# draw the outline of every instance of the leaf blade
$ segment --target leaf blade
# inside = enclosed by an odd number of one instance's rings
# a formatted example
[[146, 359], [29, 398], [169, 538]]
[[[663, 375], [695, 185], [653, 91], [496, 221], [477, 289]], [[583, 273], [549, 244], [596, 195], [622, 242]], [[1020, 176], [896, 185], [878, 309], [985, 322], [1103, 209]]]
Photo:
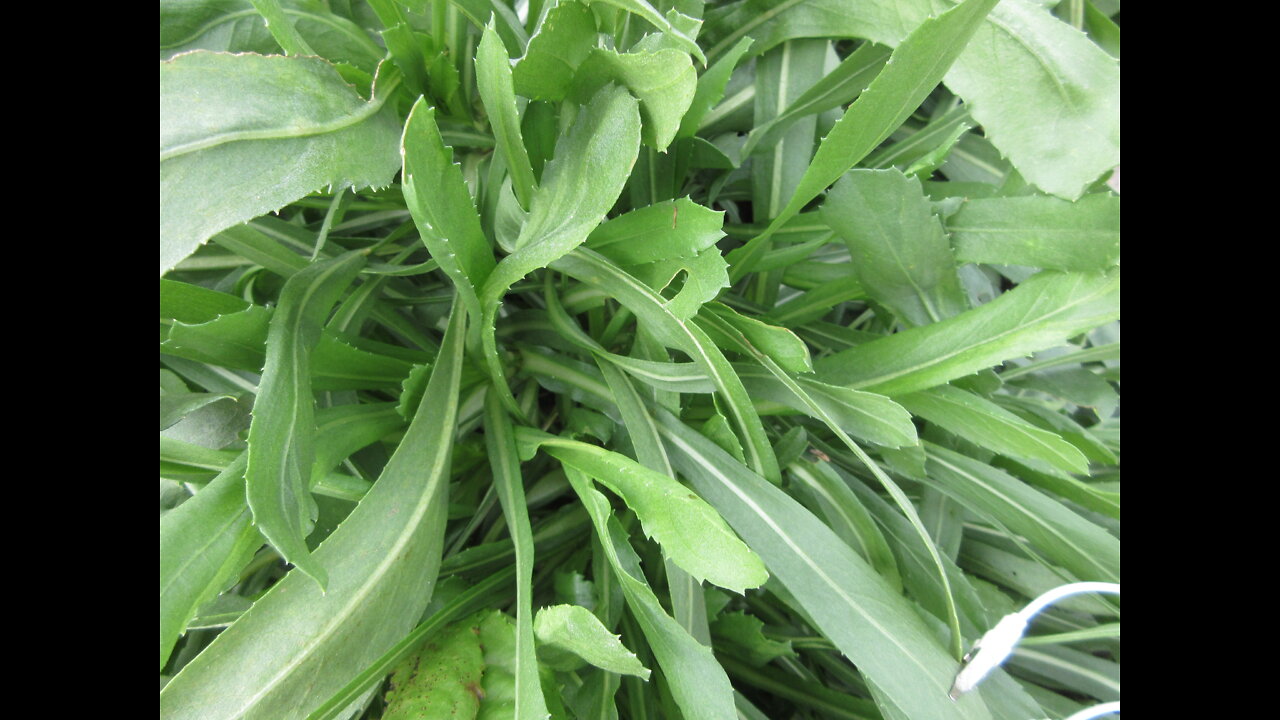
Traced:
[[[161, 693], [161, 713], [170, 718], [229, 718], [250, 715], [285, 719], [301, 718], [399, 640], [413, 625], [431, 596], [443, 546], [443, 522], [462, 365], [462, 338], [465, 313], [455, 309], [423, 404], [374, 488], [316, 552], [316, 561], [329, 569], [330, 584], [324, 595], [311, 579], [297, 572], [287, 575], [165, 686]], [[373, 547], [386, 548], [386, 554], [372, 563], [368, 554]], [[376, 617], [380, 623], [359, 622]]]
[[383, 108], [396, 80], [386, 77], [367, 103], [348, 87], [330, 64], [318, 58], [221, 54], [195, 50], [161, 63], [161, 276], [217, 232], [277, 208], [327, 185], [386, 186], [396, 173], [394, 142], [397, 123]]
[[267, 343], [267, 357], [249, 431], [246, 493], [256, 526], [285, 559], [313, 578], [323, 588], [326, 583], [325, 570], [313, 561], [304, 541], [316, 512], [310, 496], [310, 472], [314, 462], [315, 402], [311, 387], [311, 353], [321, 338], [321, 325], [328, 312], [364, 264], [364, 255], [353, 251], [332, 260], [311, 265], [287, 281], [271, 323]]

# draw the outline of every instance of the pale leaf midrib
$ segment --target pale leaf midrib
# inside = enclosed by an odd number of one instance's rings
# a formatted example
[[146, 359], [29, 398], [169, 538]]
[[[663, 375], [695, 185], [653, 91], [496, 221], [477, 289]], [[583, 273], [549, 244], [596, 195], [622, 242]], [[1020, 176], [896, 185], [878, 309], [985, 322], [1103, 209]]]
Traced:
[[662, 429], [665, 435], [691, 457], [702, 461], [706, 470], [714, 474], [719, 481], [745, 504], [772, 529], [777, 537], [783, 540], [796, 556], [812, 569], [814, 573], [838, 595], [884, 638], [901, 651], [902, 656], [908, 659], [920, 669], [920, 677], [928, 678], [940, 693], [946, 694], [947, 689], [937, 683], [923, 663], [911, 652], [900, 643], [896, 635], [885, 628], [837, 583], [798, 545], [774, 521], [763, 509], [747, 496], [728, 478], [721, 473], [710, 461], [684, 442], [679, 436], [664, 425]]
[[941, 364], [957, 356], [975, 349], [996, 343], [1008, 336], [1025, 330], [1039, 324], [1047, 324], [1055, 317], [1093, 300], [1109, 291], [1110, 283], [1102, 288], [1028, 322], [1021, 322], [1011, 329], [945, 354], [903, 369], [850, 384], [846, 387], [858, 389], [883, 385], [906, 375]]
[[160, 149], [160, 162], [229, 143], [258, 140], [284, 140], [333, 133], [353, 126], [373, 116], [380, 110], [399, 82], [397, 77], [391, 85], [367, 103], [362, 103], [356, 111], [325, 122], [284, 128], [271, 128], [233, 131], [215, 134], [165, 149]]
[[[232, 718], [244, 717], [259, 699], [266, 695], [288, 675], [310, 657], [362, 600], [379, 585], [377, 581], [387, 574], [395, 564], [401, 551], [416, 533], [422, 519], [429, 509], [432, 500], [437, 493], [443, 469], [450, 459], [451, 440], [455, 430], [451, 419], [457, 408], [457, 393], [451, 392], [444, 414], [444, 419], [450, 422], [441, 422], [441, 430], [437, 435], [436, 456], [428, 472], [429, 479], [399, 537], [351, 598], [321, 629], [278, 673], [260, 687], [258, 692], [246, 700], [241, 709]], [[449, 387], [456, 388], [460, 378], [461, 363], [450, 362]]]

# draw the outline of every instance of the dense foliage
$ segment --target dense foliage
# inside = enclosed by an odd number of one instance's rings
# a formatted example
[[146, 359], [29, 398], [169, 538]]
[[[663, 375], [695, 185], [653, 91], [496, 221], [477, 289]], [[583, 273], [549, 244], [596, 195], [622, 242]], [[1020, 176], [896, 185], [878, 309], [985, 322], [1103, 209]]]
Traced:
[[948, 696], [965, 650], [999, 620], [1050, 588], [1072, 581], [1119, 582], [1119, 194], [1105, 183], [1119, 163], [1119, 0], [518, 0], [161, 0], [161, 503], [160, 702], [162, 718], [679, 718], [1056, 719], [1119, 696], [1119, 600], [1076, 595], [1039, 614], [1005, 666], [956, 700]]

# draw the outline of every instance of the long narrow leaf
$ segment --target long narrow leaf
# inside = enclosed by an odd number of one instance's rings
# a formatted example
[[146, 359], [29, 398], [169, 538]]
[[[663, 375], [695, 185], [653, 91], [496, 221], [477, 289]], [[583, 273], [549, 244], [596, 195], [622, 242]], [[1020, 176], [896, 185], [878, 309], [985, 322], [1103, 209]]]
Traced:
[[246, 490], [255, 525], [286, 559], [315, 580], [323, 590], [328, 578], [323, 567], [313, 561], [304, 541], [317, 512], [310, 494], [310, 471], [315, 459], [315, 400], [311, 388], [310, 352], [320, 340], [322, 324], [331, 308], [364, 264], [364, 255], [355, 251], [329, 261], [316, 263], [289, 279], [281, 293], [281, 301], [273, 317], [267, 342], [267, 357], [250, 427]]
[[448, 473], [456, 425], [465, 312], [455, 308], [427, 393], [403, 441], [369, 494], [314, 555], [315, 562], [326, 569], [330, 580], [325, 593], [299, 571], [291, 572], [166, 685], [161, 694], [161, 714], [168, 718], [302, 718], [398, 641], [412, 627], [431, 597], [442, 552]]

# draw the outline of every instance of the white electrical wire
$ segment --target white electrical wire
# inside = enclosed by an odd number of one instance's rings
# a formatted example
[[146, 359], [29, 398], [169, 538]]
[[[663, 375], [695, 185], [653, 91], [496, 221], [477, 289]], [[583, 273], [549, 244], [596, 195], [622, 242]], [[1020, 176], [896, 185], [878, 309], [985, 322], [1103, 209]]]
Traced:
[[[972, 650], [966, 655], [949, 694], [953, 700], [977, 686], [989, 673], [1002, 664], [1025, 633], [1030, 620], [1043, 609], [1064, 598], [1081, 593], [1102, 593], [1120, 595], [1119, 583], [1080, 582], [1060, 586], [1042, 594], [1020, 611], [1004, 617], [975, 643]], [[1099, 715], [1086, 715], [1078, 718], [1073, 716], [1067, 720], [1085, 720]], [[1095, 710], [1104, 706], [1088, 709]]]
[[1079, 582], [1060, 586], [1044, 593], [1031, 602], [1019, 613], [1029, 620], [1045, 608], [1061, 599], [1074, 595], [1089, 592], [1120, 595], [1120, 585], [1116, 583], [1094, 582]]

